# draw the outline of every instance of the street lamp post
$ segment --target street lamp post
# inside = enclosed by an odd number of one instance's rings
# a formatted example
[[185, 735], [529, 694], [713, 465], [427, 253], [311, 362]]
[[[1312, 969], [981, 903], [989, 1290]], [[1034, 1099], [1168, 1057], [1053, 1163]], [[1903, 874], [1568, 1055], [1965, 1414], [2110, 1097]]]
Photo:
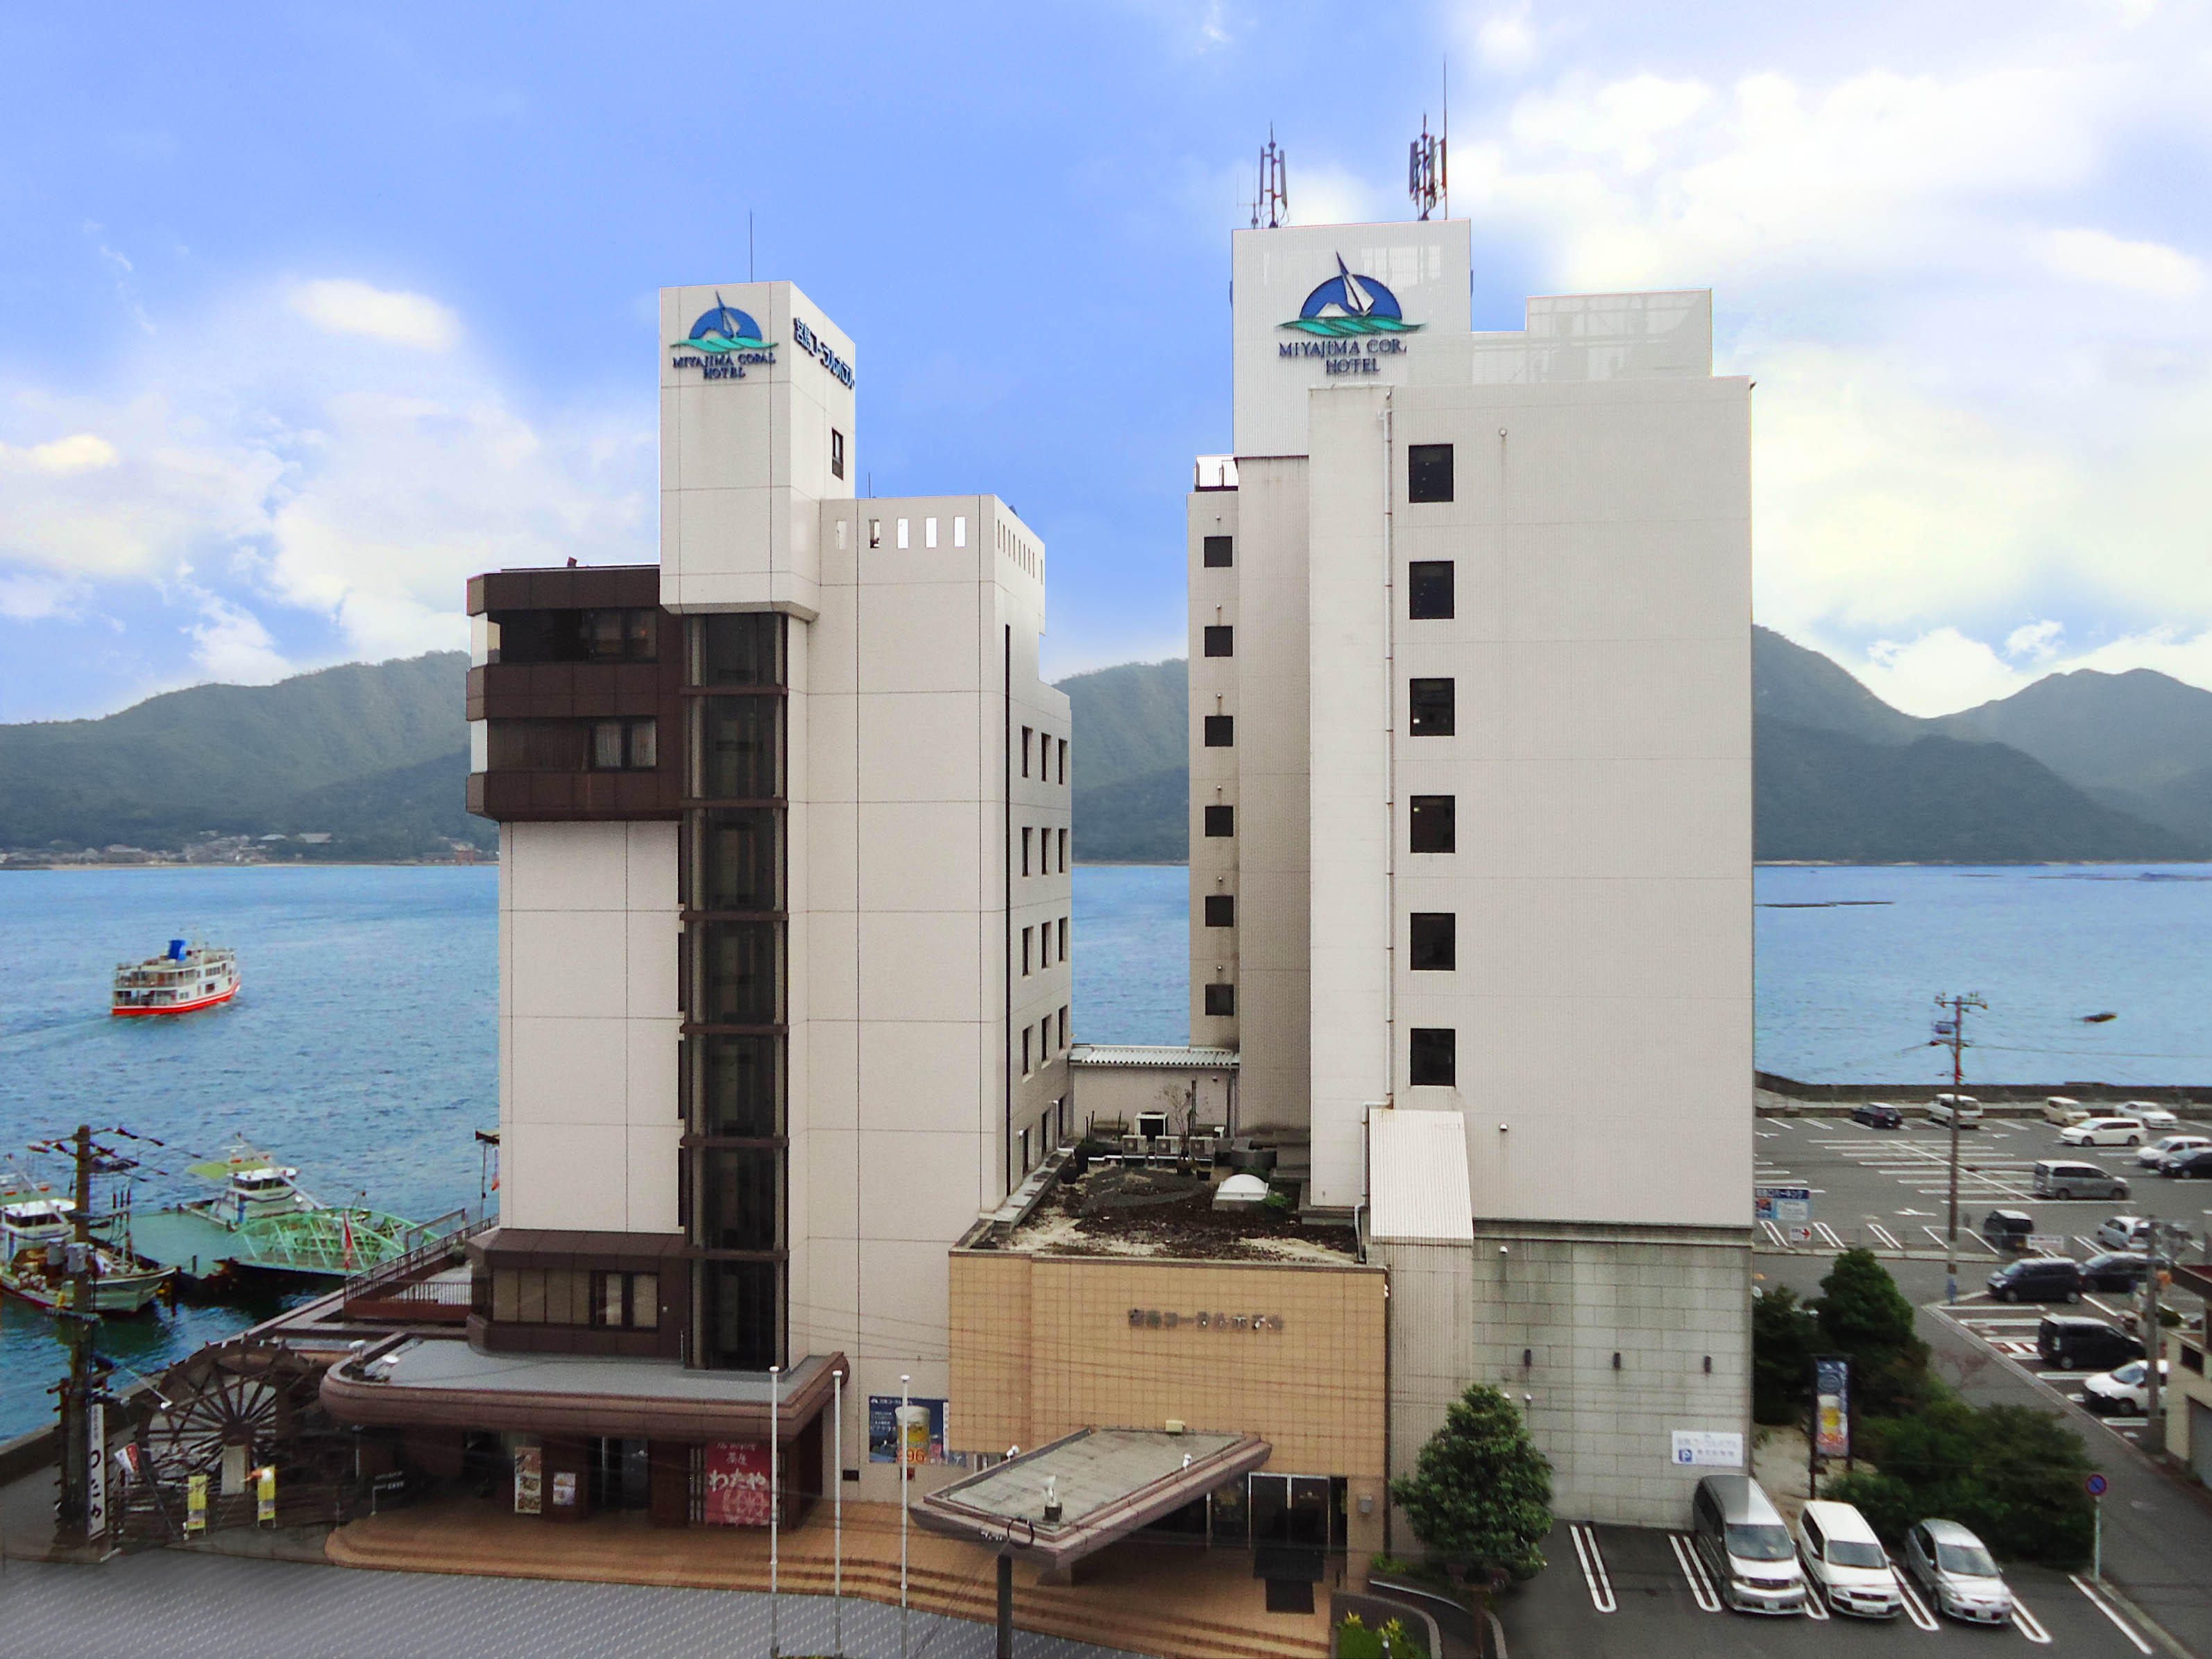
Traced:
[[773, 1364], [769, 1368], [771, 1385], [771, 1432], [770, 1524], [771, 1553], [770, 1564], [771, 1629], [770, 1659], [776, 1659], [780, 1654], [779, 1593], [780, 1494], [780, 1388], [781, 1366]]

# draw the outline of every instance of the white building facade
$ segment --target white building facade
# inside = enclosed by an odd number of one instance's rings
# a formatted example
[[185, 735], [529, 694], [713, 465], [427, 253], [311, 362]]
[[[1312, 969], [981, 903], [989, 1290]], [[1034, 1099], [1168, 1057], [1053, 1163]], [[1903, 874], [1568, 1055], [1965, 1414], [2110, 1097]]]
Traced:
[[[848, 1369], [841, 1465], [872, 1498], [896, 1495], [894, 1469], [871, 1466], [869, 1400], [946, 1394], [947, 1250], [1012, 1191], [1065, 1131], [1070, 1042], [1069, 705], [1037, 676], [1047, 555], [1037, 535], [991, 495], [860, 498], [854, 343], [793, 284], [763, 282], [664, 289], [661, 302], [661, 562], [653, 567], [491, 573], [471, 584], [477, 632], [471, 808], [501, 821], [500, 1030], [503, 1213], [486, 1271], [559, 1261], [589, 1276], [594, 1305], [555, 1320], [498, 1309], [471, 1337], [495, 1348], [638, 1355], [749, 1377], [835, 1354]], [[605, 1320], [609, 1275], [626, 1276], [616, 1327]]]
[[[1368, 1128], [1376, 1112], [1452, 1114], [1473, 1202], [1466, 1352], [1394, 1357], [1394, 1368], [1497, 1383], [1527, 1402], [1537, 1443], [1554, 1461], [1561, 1513], [1615, 1521], [1678, 1523], [1701, 1467], [1677, 1462], [1677, 1437], [1747, 1430], [1752, 1074], [1749, 385], [1711, 374], [1711, 296], [1701, 291], [1532, 300], [1522, 331], [1472, 331], [1465, 222], [1242, 231], [1234, 236], [1235, 456], [1201, 459], [1189, 504], [1192, 1042], [1239, 1050], [1239, 1127], [1310, 1133], [1310, 1209], [1347, 1211], [1374, 1201]], [[1394, 1456], [1442, 1420], [1433, 1389], [1394, 1407]]]

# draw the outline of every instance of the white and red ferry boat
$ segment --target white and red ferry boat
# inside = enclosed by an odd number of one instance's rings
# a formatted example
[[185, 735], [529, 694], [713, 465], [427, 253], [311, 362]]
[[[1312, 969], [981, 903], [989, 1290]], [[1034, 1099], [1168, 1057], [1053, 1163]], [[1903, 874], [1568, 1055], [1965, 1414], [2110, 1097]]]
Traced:
[[240, 977], [234, 950], [213, 948], [179, 939], [170, 940], [167, 954], [139, 963], [118, 964], [115, 972], [111, 1012], [118, 1017], [181, 1014], [220, 1005], [234, 998], [240, 988]]

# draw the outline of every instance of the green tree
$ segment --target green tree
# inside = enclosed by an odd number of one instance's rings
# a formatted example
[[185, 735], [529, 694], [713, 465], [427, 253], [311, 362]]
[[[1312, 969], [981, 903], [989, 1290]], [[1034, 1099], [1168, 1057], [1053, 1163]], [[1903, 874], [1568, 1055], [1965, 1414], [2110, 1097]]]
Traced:
[[1495, 1388], [1474, 1383], [1449, 1409], [1445, 1422], [1424, 1447], [1414, 1472], [1393, 1482], [1392, 1495], [1406, 1511], [1415, 1533], [1427, 1547], [1451, 1562], [1529, 1578], [1546, 1565], [1540, 1546], [1552, 1527], [1550, 1464], [1532, 1445], [1522, 1415], [1507, 1396]]
[[1887, 1416], [1911, 1410], [1926, 1396], [1929, 1346], [1915, 1334], [1915, 1309], [1872, 1252], [1856, 1248], [1840, 1254], [1821, 1284], [1822, 1296], [1815, 1305], [1820, 1339], [1830, 1351], [1850, 1356], [1856, 1405], [1861, 1413]]
[[1752, 1316], [1753, 1416], [1761, 1424], [1784, 1424], [1796, 1421], [1810, 1395], [1810, 1364], [1820, 1328], [1812, 1314], [1801, 1306], [1794, 1291], [1785, 1285], [1766, 1290], [1754, 1298]]

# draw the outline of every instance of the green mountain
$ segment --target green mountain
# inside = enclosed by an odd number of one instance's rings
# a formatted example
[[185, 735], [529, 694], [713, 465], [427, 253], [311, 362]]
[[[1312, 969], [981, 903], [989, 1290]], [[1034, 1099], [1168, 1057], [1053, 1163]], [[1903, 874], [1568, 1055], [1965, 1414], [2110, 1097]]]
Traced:
[[0, 847], [134, 845], [153, 850], [173, 850], [198, 836], [329, 831], [328, 856], [371, 858], [446, 854], [448, 837], [491, 844], [495, 830], [463, 810], [468, 740], [464, 710], [466, 654], [444, 652], [373, 665], [351, 664], [260, 687], [206, 685], [156, 696], [104, 719], [0, 726]]
[[1070, 698], [1074, 732], [1073, 797], [1074, 856], [1086, 863], [1182, 863], [1188, 858], [1188, 665], [1181, 659], [1151, 664], [1129, 664], [1079, 675], [1057, 684]]

